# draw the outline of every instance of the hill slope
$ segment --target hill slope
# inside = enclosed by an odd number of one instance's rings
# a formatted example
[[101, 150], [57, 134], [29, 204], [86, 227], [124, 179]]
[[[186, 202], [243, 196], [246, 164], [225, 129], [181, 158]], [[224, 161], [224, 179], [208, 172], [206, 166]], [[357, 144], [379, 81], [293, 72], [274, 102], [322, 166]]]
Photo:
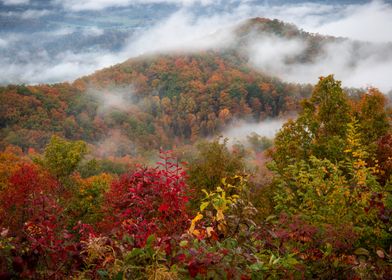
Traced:
[[213, 135], [234, 119], [252, 119], [259, 120], [269, 117], [276, 117], [285, 112], [296, 110], [297, 101], [310, 93], [310, 87], [283, 83], [277, 79], [266, 77], [245, 66], [235, 66], [219, 55], [212, 52], [198, 55], [161, 56], [153, 58], [138, 58], [99, 72], [92, 76], [75, 81], [72, 85], [66, 84], [31, 86], [11, 86], [1, 89], [1, 123], [2, 145], [15, 144], [25, 148], [31, 147], [40, 148], [46, 143], [50, 134], [55, 133], [70, 139], [82, 139], [91, 143], [95, 143], [105, 138], [110, 130], [119, 129], [125, 137], [145, 149], [163, 146], [167, 147], [173, 144], [173, 136], [178, 137], [177, 142], [195, 140], [200, 136]]
[[133, 154], [141, 150], [171, 146], [194, 141], [202, 137], [215, 135], [232, 122], [241, 119], [258, 121], [283, 115], [297, 110], [298, 101], [311, 93], [311, 86], [286, 83], [256, 70], [249, 65], [245, 50], [250, 41], [271, 34], [285, 38], [298, 38], [310, 42], [308, 50], [301, 56], [294, 58], [304, 61], [310, 61], [323, 42], [336, 39], [313, 35], [299, 30], [294, 26], [274, 20], [256, 18], [248, 21], [235, 28], [233, 42], [224, 48], [189, 53], [165, 54], [138, 57], [78, 79], [72, 84], [64, 84], [29, 86], [11, 86], [0, 88], [0, 99], [1, 149], [10, 144], [18, 145], [25, 149], [32, 147], [40, 149], [46, 144], [51, 134], [55, 133], [69, 139], [81, 139], [95, 145], [105, 142], [114, 142], [121, 148], [115, 149], [118, 155]]

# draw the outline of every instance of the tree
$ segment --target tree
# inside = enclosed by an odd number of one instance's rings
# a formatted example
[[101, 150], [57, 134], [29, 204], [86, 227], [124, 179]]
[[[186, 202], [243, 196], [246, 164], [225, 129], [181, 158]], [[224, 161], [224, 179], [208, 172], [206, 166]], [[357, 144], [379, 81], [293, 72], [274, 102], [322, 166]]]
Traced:
[[247, 136], [247, 139], [253, 150], [258, 153], [270, 148], [273, 146], [273, 140], [267, 137], [263, 136], [260, 135], [254, 132], [251, 133], [251, 134]]
[[189, 163], [187, 172], [189, 176], [188, 181], [189, 185], [195, 190], [194, 199], [193, 203], [197, 204], [199, 198], [203, 196], [202, 188], [212, 192], [216, 187], [220, 185], [222, 178], [231, 177], [235, 175], [242, 175], [245, 171], [245, 166], [244, 159], [245, 155], [243, 151], [239, 149], [239, 150], [231, 152], [227, 146], [227, 139], [225, 139], [221, 142], [219, 137], [211, 142], [202, 142], [198, 144], [197, 149], [198, 150], [196, 155]]
[[320, 137], [336, 136], [344, 137], [347, 129], [347, 127], [341, 124], [346, 124], [350, 122], [350, 109], [347, 96], [343, 91], [341, 87], [341, 82], [334, 79], [333, 74], [326, 77], [321, 77], [319, 82], [314, 89], [310, 101], [315, 108], [314, 116], [319, 124], [319, 133]]
[[390, 126], [385, 108], [387, 101], [385, 97], [381, 92], [374, 88], [370, 88], [366, 94], [364, 94], [359, 102], [359, 112], [357, 112], [357, 117], [360, 123], [360, 131], [363, 136], [365, 146], [373, 143], [388, 132]]
[[340, 81], [335, 81], [332, 75], [326, 77], [321, 77], [314, 89], [310, 99], [305, 99], [302, 103], [302, 110], [297, 120], [288, 122], [276, 136], [275, 145], [276, 149], [273, 157], [277, 164], [282, 167], [297, 160], [307, 160], [311, 154], [321, 159], [325, 158], [335, 162], [342, 160], [342, 158], [347, 130], [347, 125], [351, 119], [347, 95], [342, 90]]
[[43, 158], [36, 160], [40, 163], [52, 173], [56, 178], [60, 179], [64, 179], [73, 173], [87, 152], [87, 146], [85, 142], [81, 141], [68, 141], [64, 139], [54, 135], [51, 139], [48, 145], [46, 146]]

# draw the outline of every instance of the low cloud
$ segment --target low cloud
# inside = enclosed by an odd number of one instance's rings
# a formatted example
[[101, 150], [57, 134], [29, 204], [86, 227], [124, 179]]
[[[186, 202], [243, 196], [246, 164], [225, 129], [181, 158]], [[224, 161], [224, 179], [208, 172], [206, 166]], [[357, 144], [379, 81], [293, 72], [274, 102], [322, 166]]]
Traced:
[[30, 3], [30, 0], [0, 0], [1, 3], [5, 5], [26, 5]]
[[24, 20], [32, 19], [36, 19], [52, 14], [52, 11], [48, 10], [41, 10], [30, 9], [20, 12], [11, 11], [5, 12], [0, 12], [0, 16], [7, 17], [11, 17], [18, 18]]
[[[296, 40], [287, 40], [272, 36], [260, 37], [251, 42], [248, 49], [250, 62], [263, 72], [274, 74], [285, 80], [296, 82], [308, 82], [315, 83], [320, 75], [335, 73], [337, 78], [342, 80], [345, 86], [365, 87], [371, 85], [386, 91], [392, 90], [392, 81], [388, 75], [392, 70], [391, 45], [381, 42], [392, 41], [392, 14], [392, 5], [382, 1], [374, 1], [370, 3], [349, 5], [338, 4], [300, 3], [292, 4], [274, 5], [272, 1], [255, 1], [237, 0], [223, 1], [201, 0], [93, 0], [83, 1], [65, 0], [55, 2], [65, 7], [72, 16], [73, 11], [98, 10], [113, 7], [122, 7], [135, 5], [163, 3], [178, 5], [178, 9], [168, 17], [157, 21], [151, 26], [143, 27], [131, 35], [128, 40], [115, 50], [100, 48], [94, 45], [89, 49], [68, 49], [63, 50], [59, 47], [50, 51], [44, 46], [40, 47], [39, 42], [55, 43], [78, 31], [81, 39], [87, 36], [102, 36], [105, 31], [100, 27], [91, 25], [81, 31], [71, 27], [63, 27], [55, 30], [30, 34], [2, 34], [0, 41], [0, 66], [4, 70], [0, 78], [0, 83], [35, 83], [69, 81], [132, 57], [148, 53], [178, 51], [195, 51], [208, 48], [221, 48], [231, 44], [234, 40], [230, 30], [236, 24], [248, 18], [258, 16], [278, 19], [295, 24], [306, 31], [345, 37], [370, 42], [359, 47], [357, 43], [344, 40], [324, 45], [319, 55], [310, 63], [294, 63], [292, 59], [306, 49], [306, 43]], [[38, 46], [33, 50], [28, 49], [26, 41]], [[17, 0], [3, 0], [2, 3], [17, 3]], [[19, 41], [21, 35], [27, 37]], [[152, 10], [157, 6], [149, 6]]]
[[115, 111], [119, 111], [126, 112], [131, 110], [134, 103], [134, 89], [132, 85], [122, 87], [114, 88], [109, 88], [102, 90], [92, 89], [88, 89], [87, 93], [98, 103], [97, 113], [101, 115], [109, 113]]
[[83, 1], [77, 0], [55, 0], [54, 3], [61, 4], [65, 8], [69, 10], [75, 11], [98, 10], [102, 10], [107, 8], [118, 7], [125, 7], [133, 5], [158, 4], [162, 3], [167, 4], [172, 4], [184, 6], [189, 6], [195, 4], [207, 5], [214, 4], [222, 1], [210, 0], [87, 0]]
[[18, 40], [19, 39], [11, 34], [6, 35], [8, 36], [3, 36], [3, 38], [0, 38], [0, 49], [4, 49], [8, 47], [14, 42]]
[[233, 38], [230, 27], [237, 21], [235, 15], [223, 14], [207, 17], [199, 17], [186, 10], [181, 10], [147, 30], [143, 30], [142, 32], [131, 38], [125, 52], [132, 56], [155, 52], [190, 51], [195, 51], [212, 48], [222, 48], [228, 46], [232, 43]]
[[[113, 128], [108, 130], [102, 138], [94, 144], [94, 155], [100, 157], [122, 157], [128, 155], [137, 155], [137, 146], [126, 134], [123, 127], [121, 130], [119, 125], [115, 123], [124, 121], [123, 117], [129, 116], [131, 112], [139, 110], [136, 107], [134, 100], [134, 89], [132, 85], [119, 87], [99, 89], [93, 88], [89, 88], [86, 93], [97, 106], [96, 113], [97, 111], [97, 116], [112, 124], [108, 125]], [[121, 112], [127, 114], [117, 114]]]
[[356, 40], [361, 40], [375, 42], [392, 42], [392, 29], [388, 27], [392, 26], [392, 8], [391, 4], [384, 3], [383, 1], [374, 1], [365, 5], [354, 5], [348, 6], [341, 11], [339, 18], [314, 26], [313, 28], [309, 26], [309, 31], [313, 31], [326, 34], [343, 37], [347, 37]]
[[82, 32], [84, 36], [100, 36], [104, 34], [104, 30], [100, 28], [93, 26], [92, 27], [84, 28]]
[[340, 37], [345, 37], [356, 40], [378, 42], [392, 42], [392, 29], [387, 27], [392, 26], [392, 6], [390, 1], [374, 0], [367, 3], [352, 4], [348, 5], [341, 1], [341, 4], [328, 4], [312, 3], [308, 2], [302, 3], [279, 5], [259, 5], [254, 8], [257, 12], [258, 16], [262, 17], [275, 18], [287, 22], [293, 23], [306, 31]]
[[[5, 59], [0, 59], [0, 65], [7, 65], [7, 71], [4, 71], [0, 78], [0, 82], [7, 83], [23, 83], [38, 84], [44, 82], [49, 83], [53, 83], [61, 81], [71, 81], [78, 77], [91, 73], [98, 69], [120, 62], [120, 58], [116, 55], [109, 53], [103, 54], [99, 52], [81, 53], [65, 52], [57, 54], [55, 57], [51, 57], [44, 51], [36, 54], [36, 58], [31, 58], [27, 57], [20, 62], [16, 62]], [[26, 53], [26, 57], [30, 55], [30, 53]]]
[[113, 129], [108, 132], [108, 136], [95, 144], [94, 155], [100, 157], [104, 158], [109, 157], [122, 157], [128, 155], [137, 155], [137, 150], [135, 144], [125, 135], [118, 129]]
[[[289, 82], [316, 83], [319, 76], [335, 73], [336, 78], [342, 80], [344, 86], [355, 87], [362, 87], [375, 86], [386, 92], [392, 90], [392, 81], [387, 76], [392, 70], [392, 45], [383, 42], [392, 40], [392, 29], [384, 28], [392, 25], [392, 6], [381, 1], [375, 1], [367, 4], [350, 5], [300, 4], [294, 4], [279, 6], [262, 5], [254, 6], [244, 3], [238, 6], [234, 12], [221, 12], [217, 14], [206, 16], [197, 16], [188, 9], [183, 9], [132, 39], [125, 51], [132, 56], [150, 52], [181, 51], [190, 51], [209, 48], [220, 48], [230, 45], [234, 39], [230, 32], [233, 25], [241, 20], [257, 15], [271, 18], [275, 18], [294, 23], [304, 30], [317, 33], [348, 37], [350, 40], [340, 39], [331, 43], [327, 43], [322, 46], [318, 56], [312, 58], [312, 62], [300, 63], [295, 59], [307, 50], [307, 43], [298, 39], [288, 39], [269, 35], [259, 36], [248, 45], [249, 62], [263, 72], [277, 76]], [[367, 26], [361, 30], [355, 26]], [[351, 39], [363, 41], [359, 43]]]
[[290, 40], [279, 38], [267, 37], [258, 41], [252, 42], [248, 50], [250, 63], [262, 71], [279, 77], [288, 82], [312, 83], [316, 82], [318, 77], [334, 73], [337, 79], [342, 80], [344, 86], [355, 87], [364, 87], [375, 86], [386, 92], [392, 89], [392, 82], [388, 77], [392, 70], [392, 44], [360, 43], [348, 40], [341, 40], [334, 42], [326, 43], [321, 49], [318, 55], [312, 58], [312, 62], [299, 62], [296, 57], [307, 51], [307, 45], [303, 42], [296, 40]]
[[269, 138], [274, 138], [275, 134], [278, 132], [285, 122], [285, 120], [274, 119], [276, 120], [267, 120], [257, 123], [251, 123], [243, 121], [238, 121], [225, 130], [221, 135], [230, 139], [230, 142], [235, 143], [236, 141], [243, 142], [247, 140], [247, 137], [253, 133], [257, 133], [258, 135], [263, 136]]
[[290, 70], [287, 65], [297, 56], [301, 55], [306, 49], [306, 43], [298, 39], [289, 40], [273, 35], [264, 35], [250, 42], [246, 52], [248, 53], [250, 62], [260, 68], [264, 71], [273, 75], [281, 76]]

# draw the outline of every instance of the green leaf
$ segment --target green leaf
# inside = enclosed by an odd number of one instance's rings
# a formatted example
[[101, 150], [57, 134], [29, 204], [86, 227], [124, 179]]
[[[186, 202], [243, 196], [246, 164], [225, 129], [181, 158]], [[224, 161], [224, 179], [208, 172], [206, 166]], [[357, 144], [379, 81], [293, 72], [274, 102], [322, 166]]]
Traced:
[[293, 266], [299, 263], [297, 259], [296, 260], [293, 256], [289, 256], [286, 261], [287, 264], [291, 266]]
[[267, 222], [271, 220], [276, 218], [276, 215], [271, 215], [266, 218], [266, 222]]
[[257, 271], [264, 270], [264, 268], [263, 263], [255, 263], [251, 265], [250, 268], [252, 271]]
[[369, 256], [369, 251], [366, 249], [363, 248], [359, 248], [355, 250], [354, 253], [354, 254], [358, 255], [362, 255]]
[[143, 254], [143, 250], [139, 248], [133, 248], [132, 251], [125, 256], [125, 260], [128, 261], [134, 258], [139, 255]]
[[149, 236], [146, 241], [146, 247], [151, 247], [152, 244], [155, 240], [155, 235], [153, 234]]
[[203, 202], [200, 206], [200, 211], [204, 211], [205, 208], [208, 207], [208, 206], [210, 202], [206, 201], [208, 202]]
[[324, 256], [329, 256], [332, 252], [332, 245], [329, 243], [326, 244], [326, 249], [324, 253]]

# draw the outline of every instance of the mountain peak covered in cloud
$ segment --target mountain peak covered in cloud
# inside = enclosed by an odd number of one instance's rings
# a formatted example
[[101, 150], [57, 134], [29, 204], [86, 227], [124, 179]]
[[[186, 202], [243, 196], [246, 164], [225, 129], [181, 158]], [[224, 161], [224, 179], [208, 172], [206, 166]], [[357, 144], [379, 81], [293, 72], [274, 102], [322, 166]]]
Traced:
[[[256, 32], [259, 27], [265, 33], [272, 27], [275, 33], [256, 40], [242, 39], [247, 42], [248, 62], [261, 70], [291, 81], [308, 82], [323, 74], [335, 73], [348, 86], [365, 87], [371, 84], [387, 92], [392, 88], [386, 75], [391, 69], [390, 43], [392, 39], [392, 31], [385, 26], [392, 26], [392, 6], [390, 1], [257, 1], [241, 0], [220, 1], [198, 0], [139, 0], [135, 1], [121, 0], [78, 1], [70, 0], [61, 1], [57, 0], [38, 1], [2, 0], [0, 4], [0, 20], [2, 24], [0, 44], [0, 65], [6, 70], [0, 79], [0, 83], [38, 83], [71, 80], [97, 70], [143, 54], [176, 51], [196, 51], [211, 48], [228, 48], [239, 34], [234, 34], [236, 26], [251, 18], [247, 25], [241, 24], [243, 30], [253, 28], [252, 32]], [[306, 32], [323, 36], [306, 39]], [[327, 41], [328, 35], [347, 38]], [[303, 56], [304, 52], [313, 52], [314, 56]], [[265, 18], [276, 19], [280, 21], [269, 20]], [[363, 44], [356, 41], [368, 41]]]

